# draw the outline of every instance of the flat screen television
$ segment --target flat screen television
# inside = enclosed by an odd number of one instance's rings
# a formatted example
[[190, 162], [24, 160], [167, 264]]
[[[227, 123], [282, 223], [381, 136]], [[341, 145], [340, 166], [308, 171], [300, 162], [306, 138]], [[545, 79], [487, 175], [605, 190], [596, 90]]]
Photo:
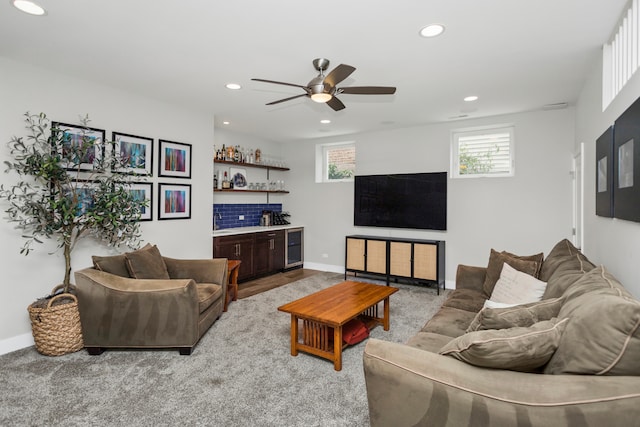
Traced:
[[429, 173], [389, 174], [383, 175], [362, 175], [354, 177], [354, 226], [361, 226], [420, 229], [437, 230], [446, 230], [447, 220], [447, 172]]

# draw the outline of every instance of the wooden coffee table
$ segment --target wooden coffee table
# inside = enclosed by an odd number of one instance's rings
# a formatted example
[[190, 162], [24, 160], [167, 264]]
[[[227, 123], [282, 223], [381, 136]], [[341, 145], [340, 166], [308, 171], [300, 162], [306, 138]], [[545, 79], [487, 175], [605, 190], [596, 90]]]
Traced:
[[[340, 371], [342, 367], [342, 350], [347, 347], [342, 338], [342, 327], [350, 320], [357, 317], [364, 321], [370, 329], [382, 323], [384, 331], [389, 330], [389, 297], [399, 289], [392, 287], [352, 281], [346, 281], [278, 307], [278, 310], [291, 314], [291, 353], [294, 357], [301, 351], [308, 353], [333, 361], [335, 370]], [[298, 319], [302, 319], [302, 342], [299, 342]], [[384, 301], [383, 316], [378, 315], [378, 303]], [[329, 333], [332, 327], [333, 333]]]

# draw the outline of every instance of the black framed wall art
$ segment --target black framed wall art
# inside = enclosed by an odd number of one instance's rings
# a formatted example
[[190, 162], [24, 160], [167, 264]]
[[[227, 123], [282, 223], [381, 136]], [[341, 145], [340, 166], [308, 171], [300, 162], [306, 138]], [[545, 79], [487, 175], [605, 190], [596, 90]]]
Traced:
[[125, 167], [114, 169], [114, 172], [150, 176], [152, 175], [153, 157], [153, 139], [119, 132], [112, 132], [113, 148], [114, 155], [124, 160]]
[[614, 126], [610, 126], [596, 141], [596, 215], [606, 217], [613, 217], [613, 175], [614, 169], [613, 164]]
[[640, 145], [640, 100], [636, 100], [614, 123], [614, 148], [613, 213], [615, 218], [640, 222]]
[[187, 184], [180, 184], [158, 183], [158, 220], [179, 219], [189, 219], [191, 216], [191, 185]]
[[191, 178], [192, 146], [188, 144], [163, 140], [159, 140], [159, 177], [186, 178]]
[[63, 151], [62, 155], [69, 160], [65, 166], [68, 170], [85, 171], [89, 171], [93, 170], [97, 160], [101, 160], [104, 155], [104, 151], [105, 131], [101, 129], [86, 127], [58, 122], [51, 122], [52, 130], [55, 129], [62, 133], [61, 137], [63, 140]]

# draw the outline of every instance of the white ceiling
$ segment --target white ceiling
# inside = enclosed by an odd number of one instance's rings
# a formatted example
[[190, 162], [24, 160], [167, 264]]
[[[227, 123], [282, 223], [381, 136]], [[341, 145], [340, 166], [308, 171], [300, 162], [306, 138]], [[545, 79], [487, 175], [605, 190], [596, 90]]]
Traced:
[[[471, 118], [539, 109], [546, 104], [575, 102], [588, 72], [595, 66], [603, 43], [609, 38], [628, 0], [328, 0], [320, 1], [286, 0], [90, 0], [39, 0], [48, 13], [45, 17], [34, 17], [21, 13], [6, 0], [0, 2], [0, 55], [194, 109], [211, 112], [217, 126], [277, 141], [286, 141], [448, 121], [465, 114]], [[331, 59], [330, 70], [342, 62], [356, 67], [356, 71], [339, 86], [397, 86], [396, 95], [340, 95], [347, 108], [338, 113], [305, 97], [271, 107], [263, 104], [303, 92], [299, 88], [252, 82], [253, 77], [306, 85], [317, 74], [311, 61], [319, 56]], [[446, 25], [446, 32], [433, 40], [419, 37], [418, 30], [433, 21]], [[224, 86], [231, 81], [244, 86], [240, 91], [230, 91]], [[463, 98], [469, 94], [481, 97], [474, 103], [464, 103]], [[332, 124], [320, 125], [320, 119], [331, 119]]]

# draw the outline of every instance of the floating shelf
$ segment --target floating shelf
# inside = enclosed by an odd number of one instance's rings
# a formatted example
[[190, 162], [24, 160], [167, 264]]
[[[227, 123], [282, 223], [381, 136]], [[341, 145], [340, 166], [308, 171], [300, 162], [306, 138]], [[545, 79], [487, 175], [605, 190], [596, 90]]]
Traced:
[[270, 165], [251, 163], [242, 163], [230, 161], [213, 160], [215, 164], [222, 164], [231, 166], [242, 167], [248, 167], [264, 169], [284, 171], [288, 171], [291, 170], [287, 167], [282, 167]]

